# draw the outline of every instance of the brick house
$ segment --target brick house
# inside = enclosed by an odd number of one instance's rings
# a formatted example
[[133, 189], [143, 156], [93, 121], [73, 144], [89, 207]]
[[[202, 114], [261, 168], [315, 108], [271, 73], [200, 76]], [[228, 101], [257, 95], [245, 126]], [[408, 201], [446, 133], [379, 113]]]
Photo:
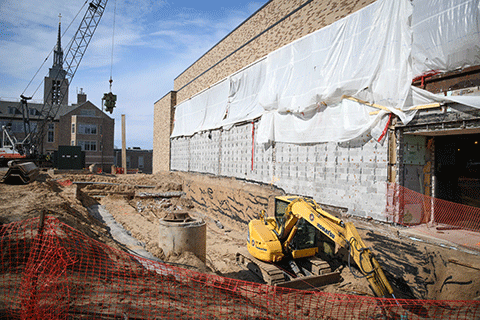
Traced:
[[60, 134], [58, 141], [58, 145], [64, 145], [81, 146], [85, 154], [86, 166], [96, 164], [101, 167], [103, 171], [110, 172], [110, 168], [114, 163], [114, 120], [107, 115], [92, 103], [86, 100], [86, 95], [82, 95], [80, 101], [74, 109], [61, 116], [60, 116], [58, 125]]

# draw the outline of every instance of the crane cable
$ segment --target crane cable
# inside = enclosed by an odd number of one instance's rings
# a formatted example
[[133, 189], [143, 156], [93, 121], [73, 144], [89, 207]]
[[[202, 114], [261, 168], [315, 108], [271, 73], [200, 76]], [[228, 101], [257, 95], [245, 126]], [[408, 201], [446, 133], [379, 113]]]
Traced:
[[[41, 65], [32, 78], [22, 93], [23, 96], [31, 84], [45, 64], [51, 55], [55, 48], [55, 45], [48, 54]], [[62, 40], [73, 23], [77, 18], [80, 13], [88, 2], [88, 0], [86, 0], [82, 7], [80, 9], [70, 23], [63, 33], [62, 36]], [[40, 87], [43, 82], [43, 80], [42, 80], [37, 87], [32, 95], [32, 98], [36, 93]], [[72, 39], [67, 46], [68, 48], [73, 40], [73, 39]]]
[[115, 34], [116, 7], [116, 0], [114, 2], [114, 11], [113, 22], [112, 41], [111, 60], [110, 73], [109, 86], [110, 92], [112, 91], [112, 87], [113, 79], [112, 80], [113, 72], [113, 68], [114, 52]]

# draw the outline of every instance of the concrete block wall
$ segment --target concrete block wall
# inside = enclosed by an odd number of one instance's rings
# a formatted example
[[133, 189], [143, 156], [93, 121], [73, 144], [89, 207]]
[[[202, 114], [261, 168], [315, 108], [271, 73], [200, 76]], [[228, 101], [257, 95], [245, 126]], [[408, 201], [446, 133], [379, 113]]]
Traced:
[[[275, 185], [274, 169], [275, 171], [275, 156], [274, 152], [275, 150], [272, 145], [266, 146], [259, 145], [255, 143], [254, 148], [253, 170], [251, 170], [248, 176], [248, 179], [268, 184]], [[254, 136], [255, 138], [258, 131], [258, 122], [254, 122], [255, 127]], [[251, 131], [251, 124], [249, 128]], [[251, 143], [250, 146], [251, 149]]]
[[191, 137], [172, 139], [172, 169], [183, 171], [204, 173], [250, 180], [273, 185], [282, 188], [286, 193], [310, 196], [320, 203], [348, 209], [351, 214], [364, 217], [369, 216], [378, 220], [385, 220], [388, 147], [371, 139], [360, 145], [340, 144], [331, 142], [327, 143], [298, 145], [283, 143], [278, 143], [266, 147], [255, 144], [253, 170], [252, 169], [252, 124], [248, 123], [225, 130], [218, 130], [195, 135]]
[[289, 193], [311, 196], [318, 202], [338, 207], [347, 208], [350, 214], [365, 217], [370, 216], [378, 220], [385, 220], [387, 168], [387, 145], [383, 146], [372, 139], [362, 146], [351, 147], [347, 144], [326, 143], [307, 145], [276, 144], [276, 167], [275, 171], [278, 178], [276, 185]]
[[313, 195], [314, 193], [313, 186], [316, 157], [314, 153], [317, 147], [316, 145], [298, 145], [283, 143], [277, 143], [275, 146], [275, 156], [276, 160], [275, 167], [275, 176], [276, 184], [289, 193], [308, 195]]
[[185, 100], [222, 79], [285, 45], [334, 22], [376, 1], [374, 0], [345, 0], [341, 1], [331, 0], [271, 0], [201, 57], [174, 80], [174, 90], [178, 92], [178, 102]]
[[205, 132], [196, 134], [190, 138], [190, 171], [214, 174], [218, 174], [219, 168], [219, 157], [220, 147], [219, 138], [221, 133], [219, 129], [215, 131]]
[[[214, 174], [215, 175], [232, 177], [249, 180], [253, 180], [265, 183], [271, 183], [272, 181], [274, 167], [272, 162], [274, 149], [256, 145], [254, 147], [253, 170], [252, 167], [252, 144], [254, 140], [252, 136], [252, 124], [248, 123], [239, 126], [235, 126], [228, 130], [217, 130], [196, 134], [191, 137], [179, 137], [171, 139], [171, 169], [178, 171], [185, 171]], [[255, 130], [259, 123], [255, 123]]]
[[171, 139], [171, 170], [182, 171], [188, 172], [190, 167], [190, 137], [179, 137]]
[[247, 124], [239, 126], [235, 126], [228, 130], [224, 130], [222, 133], [222, 147], [220, 173], [221, 175], [226, 176], [234, 177], [242, 179], [247, 179], [251, 168], [251, 153], [252, 149], [251, 124]]
[[[271, 183], [273, 176], [273, 149], [260, 146], [255, 143], [255, 134], [258, 128], [258, 122], [251, 123], [235, 126], [229, 130], [222, 131], [220, 169], [219, 175], [227, 176], [267, 183]], [[252, 144], [253, 146], [253, 160], [252, 157]], [[252, 126], [254, 126], [254, 130], [252, 133]]]

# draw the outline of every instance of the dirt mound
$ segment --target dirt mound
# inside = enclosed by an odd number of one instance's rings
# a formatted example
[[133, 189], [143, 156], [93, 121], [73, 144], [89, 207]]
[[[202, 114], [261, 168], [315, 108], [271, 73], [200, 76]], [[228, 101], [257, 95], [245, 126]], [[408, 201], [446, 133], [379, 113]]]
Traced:
[[211, 269], [207, 267], [207, 265], [192, 253], [187, 251], [180, 254], [176, 254], [172, 253], [165, 258], [166, 261], [175, 265], [183, 268], [195, 270], [200, 272], [205, 273], [211, 274], [212, 273]]
[[[266, 210], [268, 215], [272, 214], [274, 196], [285, 194], [274, 186], [250, 183], [229, 178], [219, 178], [205, 175], [180, 173], [165, 173], [154, 175], [83, 175], [65, 174], [51, 175], [41, 174], [35, 182], [27, 185], [10, 185], [0, 184], [0, 225], [37, 217], [43, 212], [56, 217], [61, 221], [90, 237], [118, 249], [128, 249], [113, 240], [104, 224], [90, 215], [87, 208], [95, 204], [103, 204], [119, 224], [144, 245], [145, 249], [159, 259], [177, 264], [183, 267], [242, 280], [259, 281], [254, 275], [235, 262], [235, 252], [246, 247], [247, 223], [262, 210]], [[404, 236], [399, 228], [384, 224], [360, 219], [342, 217], [355, 223], [362, 238], [373, 251], [386, 272], [391, 275], [391, 280], [417, 298], [428, 299], [473, 299], [480, 296], [480, 280], [477, 275], [480, 268], [480, 256], [469, 253], [457, 247], [453, 249], [437, 245], [432, 241], [421, 241], [419, 236]], [[180, 210], [204, 219], [207, 225], [207, 247], [206, 264], [190, 253], [166, 257], [158, 245], [159, 220], [170, 212]], [[341, 272], [343, 282], [320, 289], [327, 292], [368, 295], [372, 294], [364, 278], [356, 278], [344, 263]], [[144, 198], [137, 197], [140, 192], [147, 192], [153, 196]]]

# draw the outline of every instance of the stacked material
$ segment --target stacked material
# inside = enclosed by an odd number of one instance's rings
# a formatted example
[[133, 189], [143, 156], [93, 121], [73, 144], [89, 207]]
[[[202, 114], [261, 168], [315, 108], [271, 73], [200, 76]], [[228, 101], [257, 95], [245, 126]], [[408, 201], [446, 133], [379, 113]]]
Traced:
[[3, 176], [2, 182], [10, 184], [27, 184], [35, 180], [39, 173], [39, 168], [32, 162], [27, 162], [19, 163], [11, 160], [8, 164], [8, 170], [4, 177]]

